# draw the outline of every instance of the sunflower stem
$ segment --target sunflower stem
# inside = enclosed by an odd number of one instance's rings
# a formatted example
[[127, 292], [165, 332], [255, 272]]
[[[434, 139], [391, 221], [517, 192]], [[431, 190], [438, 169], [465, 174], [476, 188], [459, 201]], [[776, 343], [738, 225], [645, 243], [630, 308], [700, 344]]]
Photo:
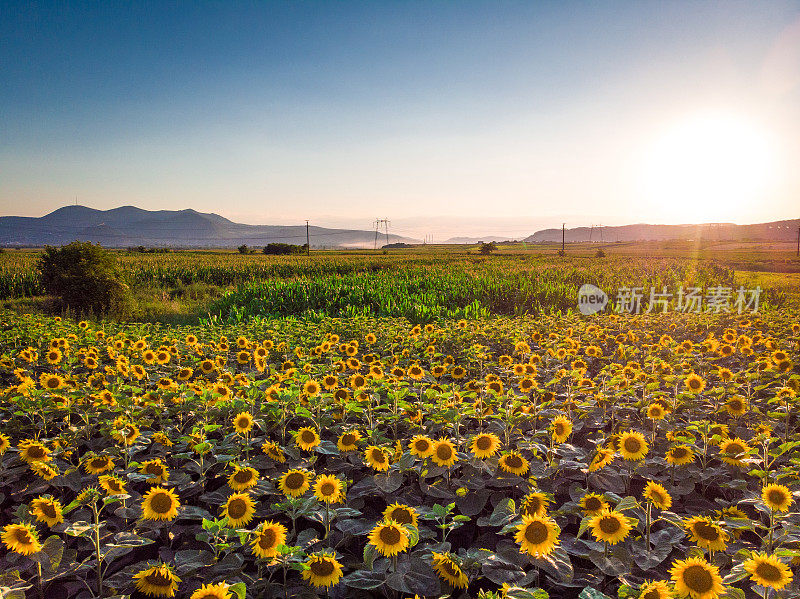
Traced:
[[93, 514], [94, 524], [94, 539], [93, 539], [96, 557], [97, 590], [98, 596], [103, 597], [103, 585], [102, 566], [100, 545], [99, 520], [99, 513], [97, 508], [96, 499], [91, 502], [91, 506]]
[[37, 588], [39, 599], [44, 599], [43, 585], [42, 574], [41, 562], [37, 560]]
[[646, 547], [648, 558], [649, 558], [651, 550], [650, 541], [650, 537], [652, 518], [651, 514], [652, 506], [652, 502], [648, 500], [647, 502], [646, 519]]

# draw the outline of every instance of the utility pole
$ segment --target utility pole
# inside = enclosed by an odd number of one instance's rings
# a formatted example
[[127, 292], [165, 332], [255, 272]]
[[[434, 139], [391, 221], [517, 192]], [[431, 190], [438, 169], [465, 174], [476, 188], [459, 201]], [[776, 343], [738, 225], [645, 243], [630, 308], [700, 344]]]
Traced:
[[374, 248], [372, 249], [376, 250], [377, 248], [377, 242], [379, 233], [380, 219], [376, 218], [375, 223], [375, 229]]
[[383, 221], [385, 229], [386, 239], [386, 243], [388, 246], [389, 242], [389, 238], [388, 227], [390, 223], [389, 219], [384, 219]]
[[307, 219], [306, 221], [307, 247], [307, 255], [310, 259], [310, 243], [309, 226], [309, 222]]

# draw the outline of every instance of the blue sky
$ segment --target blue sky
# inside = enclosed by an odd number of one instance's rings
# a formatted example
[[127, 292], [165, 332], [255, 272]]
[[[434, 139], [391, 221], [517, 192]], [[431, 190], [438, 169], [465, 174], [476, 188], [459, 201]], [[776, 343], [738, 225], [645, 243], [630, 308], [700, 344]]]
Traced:
[[[0, 13], [0, 213], [39, 216], [74, 200], [97, 209], [132, 204], [149, 209], [190, 207], [253, 223], [295, 223], [309, 218], [320, 224], [366, 226], [377, 216], [388, 217], [409, 233], [484, 230], [512, 235], [538, 225], [710, 220], [749, 222], [795, 217], [800, 180], [791, 168], [800, 155], [800, 2], [403, 2], [1, 3]], [[698, 174], [685, 163], [694, 148], [701, 163], [708, 154], [718, 157]]]

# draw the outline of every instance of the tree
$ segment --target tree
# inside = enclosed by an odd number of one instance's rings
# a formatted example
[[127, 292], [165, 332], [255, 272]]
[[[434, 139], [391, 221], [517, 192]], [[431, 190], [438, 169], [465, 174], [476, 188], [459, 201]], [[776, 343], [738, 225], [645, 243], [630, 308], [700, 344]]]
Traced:
[[237, 248], [240, 254], [247, 254], [249, 253], [249, 249], [247, 245], [245, 244], [238, 246], [238, 248]]
[[47, 293], [58, 298], [62, 306], [83, 313], [125, 315], [129, 313], [132, 301], [129, 287], [123, 282], [117, 265], [116, 256], [99, 245], [77, 241], [57, 248], [47, 246], [37, 265], [43, 286]]
[[496, 243], [494, 241], [487, 243], [481, 242], [479, 252], [484, 255], [488, 255], [497, 249]]

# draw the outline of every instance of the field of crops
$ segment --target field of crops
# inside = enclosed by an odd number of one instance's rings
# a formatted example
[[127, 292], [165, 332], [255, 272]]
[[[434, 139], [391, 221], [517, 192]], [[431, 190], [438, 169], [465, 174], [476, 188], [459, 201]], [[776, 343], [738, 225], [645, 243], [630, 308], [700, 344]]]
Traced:
[[[0, 539], [0, 597], [10, 598], [173, 597], [192, 599], [255, 599], [263, 597], [473, 597], [619, 599], [798, 597], [800, 588], [794, 574], [800, 564], [800, 421], [796, 415], [800, 381], [800, 311], [768, 291], [761, 313], [575, 314], [575, 290], [587, 281], [611, 290], [620, 286], [734, 285], [737, 275], [723, 264], [668, 258], [630, 261], [519, 256], [415, 255], [329, 256], [314, 262], [227, 255], [121, 256], [129, 276], [171, 277], [195, 264], [200, 278], [217, 276], [229, 289], [209, 315], [188, 326], [75, 319], [0, 311]], [[0, 255], [7, 273], [32, 272], [33, 252]]]

